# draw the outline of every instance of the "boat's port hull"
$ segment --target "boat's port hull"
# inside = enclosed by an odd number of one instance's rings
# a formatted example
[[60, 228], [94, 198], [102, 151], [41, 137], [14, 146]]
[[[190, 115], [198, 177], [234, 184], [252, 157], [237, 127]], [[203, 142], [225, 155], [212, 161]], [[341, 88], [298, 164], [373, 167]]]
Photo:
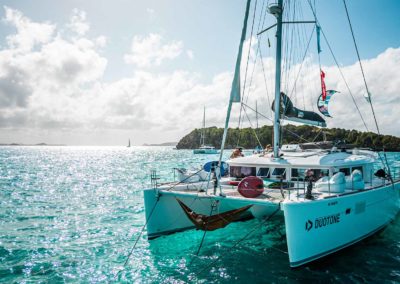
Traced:
[[373, 189], [358, 192], [353, 194], [310, 201], [299, 201], [287, 200], [281, 205], [284, 213], [289, 258], [291, 267], [296, 267], [300, 266], [349, 246], [377, 232], [383, 228], [394, 219], [399, 210], [399, 195], [400, 183], [399, 181], [392, 185], [388, 185]]
[[[207, 216], [216, 214], [239, 208], [250, 204], [254, 205], [254, 210], [251, 208], [240, 216], [237, 221], [245, 219], [253, 218], [253, 212], [257, 212], [256, 216], [264, 216], [270, 214], [276, 210], [279, 205], [275, 202], [268, 202], [265, 200], [247, 199], [242, 197], [227, 197], [208, 195], [204, 193], [190, 192], [183, 192], [146, 189], [144, 193], [145, 208], [146, 214], [148, 239], [153, 239], [159, 236], [194, 228], [193, 224], [184, 213], [176, 199], [180, 200], [197, 213], [207, 215]], [[211, 211], [213, 205], [214, 209]]]

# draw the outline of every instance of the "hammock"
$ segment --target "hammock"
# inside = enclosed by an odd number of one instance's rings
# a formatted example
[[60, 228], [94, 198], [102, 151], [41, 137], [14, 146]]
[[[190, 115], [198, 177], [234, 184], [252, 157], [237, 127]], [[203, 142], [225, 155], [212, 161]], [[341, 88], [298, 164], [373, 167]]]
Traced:
[[208, 216], [201, 214], [196, 213], [181, 201], [177, 199], [178, 202], [189, 219], [195, 225], [196, 229], [206, 231], [212, 231], [221, 228], [223, 228], [233, 221], [237, 220], [242, 213], [249, 209], [253, 205], [248, 205], [240, 208], [228, 211], [214, 215]]

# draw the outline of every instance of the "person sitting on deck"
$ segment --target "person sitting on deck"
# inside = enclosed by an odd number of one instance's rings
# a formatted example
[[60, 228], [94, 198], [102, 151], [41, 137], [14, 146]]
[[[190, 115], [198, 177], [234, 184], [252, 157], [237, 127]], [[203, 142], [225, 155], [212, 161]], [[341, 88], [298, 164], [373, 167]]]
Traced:
[[268, 144], [265, 149], [265, 152], [272, 152], [273, 150], [271, 145], [269, 144]]
[[242, 157], [244, 156], [242, 152], [242, 148], [238, 148], [240, 147], [236, 148], [235, 148], [230, 157], [230, 159], [239, 158], [237, 157]]

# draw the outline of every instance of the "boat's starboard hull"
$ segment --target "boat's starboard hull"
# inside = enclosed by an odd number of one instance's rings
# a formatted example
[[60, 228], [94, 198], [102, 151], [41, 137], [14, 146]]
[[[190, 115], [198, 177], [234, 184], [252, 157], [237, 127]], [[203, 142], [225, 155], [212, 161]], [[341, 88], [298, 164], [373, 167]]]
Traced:
[[297, 267], [330, 254], [353, 244], [377, 232], [383, 228], [394, 219], [399, 210], [399, 196], [400, 182], [396, 182], [394, 186], [390, 185], [364, 191], [347, 195], [311, 201], [303, 201], [299, 202], [291, 201], [283, 202], [282, 207], [284, 212], [287, 242], [290, 262], [290, 267]]

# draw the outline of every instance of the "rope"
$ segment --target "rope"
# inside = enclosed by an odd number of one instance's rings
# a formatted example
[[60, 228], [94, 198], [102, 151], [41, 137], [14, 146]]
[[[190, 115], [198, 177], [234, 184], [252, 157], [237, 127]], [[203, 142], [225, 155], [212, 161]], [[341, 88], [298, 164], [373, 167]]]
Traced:
[[[256, 131], [255, 131], [253, 127], [250, 119], [247, 113], [245, 108], [243, 108], [243, 110], [247, 118], [251, 128], [256, 138], [258, 143], [261, 148], [263, 147], [260, 141]], [[257, 111], [256, 113], [258, 113]]]
[[[343, 0], [343, 2], [345, 9], [351, 32], [354, 44], [358, 59], [360, 67], [368, 97], [368, 101], [370, 105], [374, 120], [376, 128], [377, 128], [378, 135], [381, 135], [379, 127], [374, 109], [371, 98], [367, 82], [366, 81], [365, 75], [361, 60], [359, 53], [358, 48], [356, 41], [350, 18], [345, 0]], [[387, 170], [390, 177], [390, 168], [388, 163], [387, 162], [384, 146], [383, 149], [385, 160], [382, 158], [380, 154], [378, 154], [380, 159], [381, 159], [383, 165]], [[392, 182], [393, 184], [393, 179]]]
[[[294, 132], [290, 131], [289, 129], [285, 128], [284, 130], [291, 134], [297, 138], [299, 138], [299, 139], [304, 141], [308, 143], [313, 143], [313, 141], [310, 141], [302, 137]], [[264, 114], [258, 112], [259, 115], [263, 117], [272, 122], [273, 120], [265, 115], [262, 115]], [[243, 105], [251, 110], [256, 111], [253, 108], [243, 103]], [[319, 148], [321, 149], [323, 148], [318, 145], [319, 144], [314, 144]]]
[[143, 225], [138, 237], [136, 238], [135, 242], [130, 251], [124, 263], [123, 268], [124, 269], [119, 270], [115, 276], [114, 280], [115, 279], [116, 279], [119, 274], [125, 269], [125, 267], [129, 260], [135, 248], [147, 225], [158, 203], [160, 196], [158, 196], [156, 202], [153, 207], [144, 225]]
[[[261, 48], [259, 48], [259, 52], [261, 60], [261, 64], [263, 75], [266, 91], [268, 103], [268, 108], [270, 111], [270, 115], [272, 116], [271, 104], [270, 100], [268, 86], [265, 71], [263, 59], [261, 51]], [[260, 41], [259, 39], [258, 44], [260, 47]]]
[[[254, 7], [253, 17], [251, 29], [250, 39], [249, 43], [249, 47], [247, 57], [247, 59], [245, 71], [245, 76], [244, 81], [242, 94], [242, 98], [244, 97], [246, 86], [247, 77], [249, 62], [250, 57], [251, 45], [253, 33], [254, 24], [255, 20], [255, 16], [257, 7], [257, 0], [256, 1]], [[241, 105], [239, 117], [239, 124], [238, 128], [242, 127], [241, 126], [241, 121], [242, 105]], [[238, 143], [239, 145], [240, 135], [240, 131], [239, 134]]]
[[378, 134], [380, 135], [380, 130], [378, 124], [373, 106], [371, 99], [369, 89], [366, 80], [362, 64], [359, 53], [357, 44], [356, 43], [355, 37], [350, 18], [345, 0], [343, 0], [343, 2], [345, 9], [351, 32], [354, 44], [358, 59], [364, 82], [368, 97], [368, 101], [371, 107], [374, 119]]
[[224, 253], [221, 254], [220, 258], [217, 258], [207, 265], [202, 269], [197, 272], [196, 275], [200, 275], [202, 273], [211, 266], [213, 265], [224, 256], [236, 247], [243, 241], [248, 238], [251, 234], [268, 221], [280, 210], [280, 205], [282, 201], [280, 201], [278, 205], [278, 208], [265, 219], [261, 222], [255, 226], [254, 225], [253, 229], [248, 232], [245, 236], [240, 239], [236, 241], [236, 243], [232, 246]]
[[[197, 251], [195, 255], [196, 256], [198, 256], [202, 247], [207, 231], [208, 223], [207, 223], [205, 227], [205, 229], [200, 243]], [[211, 207], [210, 211], [209, 216], [211, 216], [214, 210], [215, 205], [216, 206], [212, 201], [211, 206]], [[195, 259], [196, 258], [194, 258], [193, 257], [189, 265], [190, 267]]]
[[[298, 79], [302, 69], [303, 64], [307, 55], [307, 53], [309, 49], [310, 43], [314, 33], [315, 29], [315, 27], [314, 27], [310, 35], [305, 52], [302, 59], [301, 65], [300, 65], [298, 73], [295, 80], [291, 91], [289, 95], [289, 99], [290, 97], [291, 99], [294, 92], [294, 90], [297, 84]], [[303, 101], [304, 99], [304, 94], [303, 96]]]
[[184, 182], [200, 172], [201, 171], [204, 169], [201, 169], [199, 170], [186, 178], [184, 180], [180, 181], [172, 186], [166, 189], [165, 190], [165, 191], [169, 191], [174, 188], [178, 185]]

